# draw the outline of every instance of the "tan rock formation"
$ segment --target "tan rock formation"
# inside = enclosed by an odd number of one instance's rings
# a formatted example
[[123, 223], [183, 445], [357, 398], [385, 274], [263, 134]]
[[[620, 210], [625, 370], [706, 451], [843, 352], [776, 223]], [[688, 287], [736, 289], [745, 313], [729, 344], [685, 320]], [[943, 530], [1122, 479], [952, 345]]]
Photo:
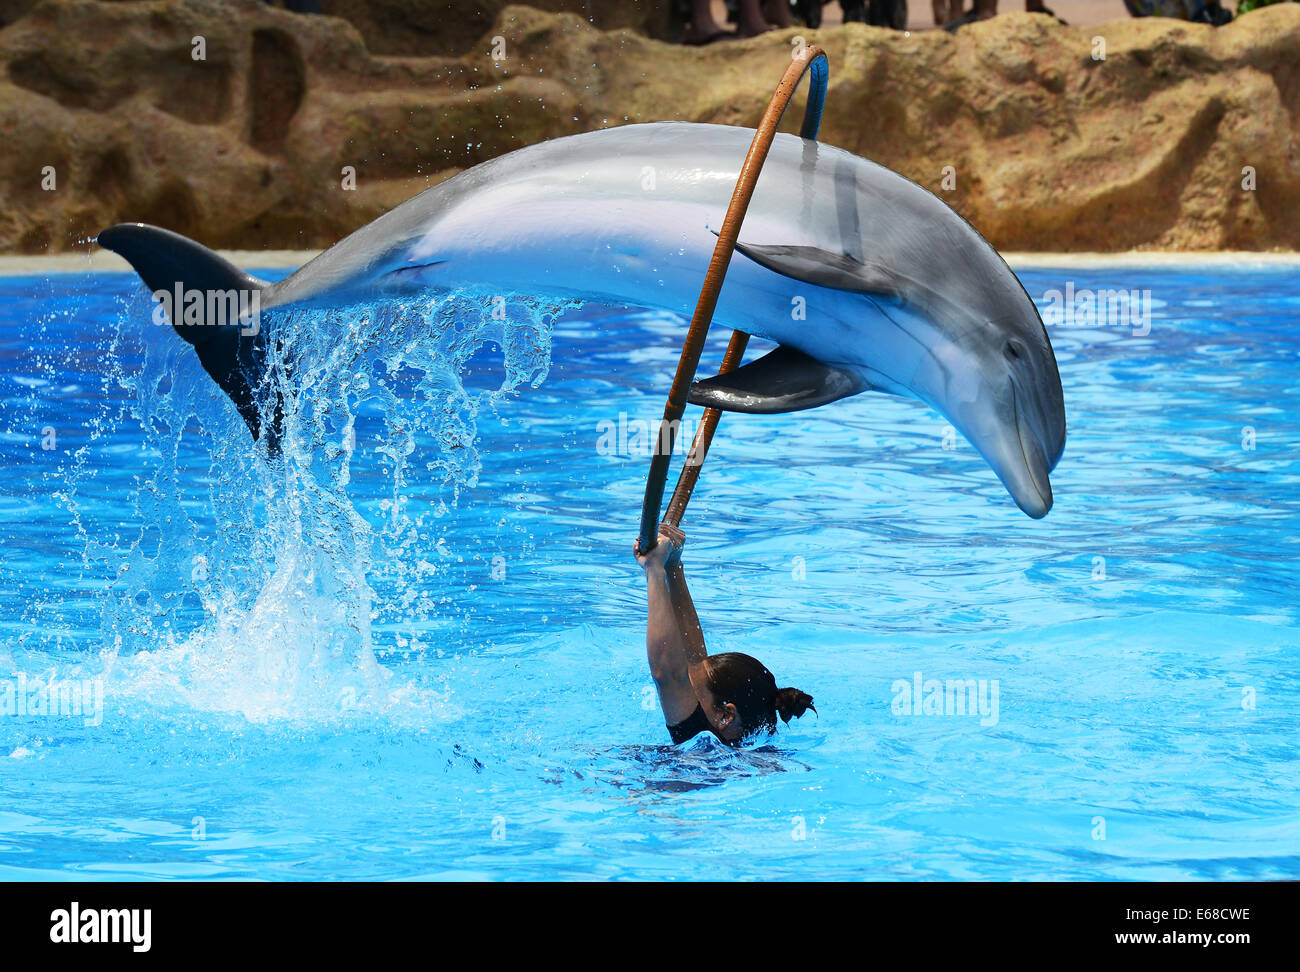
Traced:
[[[1, 1], [0, 60], [0, 251], [34, 253], [82, 247], [101, 228], [122, 219], [155, 222], [221, 248], [321, 247], [463, 167], [535, 141], [604, 126], [669, 118], [753, 125], [786, 63], [797, 29], [702, 49], [669, 45], [629, 30], [598, 30], [583, 16], [504, 6], [479, 39], [454, 55], [390, 57], [370, 51], [357, 27], [341, 18], [298, 16], [253, 0]], [[1013, 13], [963, 30], [905, 35], [855, 24], [807, 34], [831, 55], [832, 83], [822, 138], [894, 168], [938, 192], [1001, 248], [1024, 250], [1300, 248], [1300, 4], [1283, 4], [1258, 10], [1219, 30], [1166, 20], [1131, 20], [1078, 31], [1041, 16]], [[494, 62], [492, 37], [504, 37], [506, 58]], [[356, 191], [344, 190], [345, 167], [355, 168]], [[952, 166], [956, 189], [942, 188], [945, 166]], [[1105, 60], [1093, 59], [1096, 36], [1105, 39]], [[1255, 190], [1241, 188], [1246, 166], [1254, 172]]]

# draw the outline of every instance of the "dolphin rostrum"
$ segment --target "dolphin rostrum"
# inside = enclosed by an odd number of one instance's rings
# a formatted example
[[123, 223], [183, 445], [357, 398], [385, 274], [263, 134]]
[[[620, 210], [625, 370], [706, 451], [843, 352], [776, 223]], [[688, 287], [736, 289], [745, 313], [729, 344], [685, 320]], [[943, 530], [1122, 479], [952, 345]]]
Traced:
[[[969, 223], [933, 194], [893, 171], [824, 143], [778, 134], [756, 188], [713, 321], [778, 343], [777, 349], [729, 374], [695, 382], [690, 401], [732, 411], [783, 412], [809, 408], [872, 389], [919, 399], [937, 409], [977, 448], [1027, 515], [1041, 518], [1053, 505], [1049, 475], [1065, 448], [1065, 412], [1057, 364], [1039, 313], [1015, 275], [995, 250]], [[348, 236], [277, 284], [256, 280], [197, 243], [157, 227], [122, 223], [99, 234], [98, 243], [128, 259], [152, 292], [256, 293], [262, 309], [296, 305], [338, 306], [416, 292], [469, 286], [595, 300], [691, 315], [753, 129], [688, 123], [656, 123], [607, 129], [543, 142], [482, 163], [416, 196]], [[179, 315], [168, 316], [258, 436], [261, 422], [254, 400], [266, 339], [259, 329]]]

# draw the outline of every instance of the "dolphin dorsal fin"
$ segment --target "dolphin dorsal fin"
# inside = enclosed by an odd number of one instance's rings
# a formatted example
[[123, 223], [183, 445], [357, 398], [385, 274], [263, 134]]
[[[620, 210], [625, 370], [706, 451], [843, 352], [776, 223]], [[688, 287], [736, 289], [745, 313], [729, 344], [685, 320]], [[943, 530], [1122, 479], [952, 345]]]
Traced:
[[812, 246], [794, 245], [760, 245], [737, 243], [736, 249], [745, 256], [767, 269], [793, 279], [833, 289], [899, 299], [902, 295], [900, 278], [878, 263], [864, 262], [849, 255]]
[[815, 407], [857, 394], [867, 389], [867, 383], [855, 374], [825, 363], [791, 347], [781, 345], [762, 357], [731, 372], [693, 383], [687, 399], [690, 403], [727, 411], [768, 414], [791, 412]]

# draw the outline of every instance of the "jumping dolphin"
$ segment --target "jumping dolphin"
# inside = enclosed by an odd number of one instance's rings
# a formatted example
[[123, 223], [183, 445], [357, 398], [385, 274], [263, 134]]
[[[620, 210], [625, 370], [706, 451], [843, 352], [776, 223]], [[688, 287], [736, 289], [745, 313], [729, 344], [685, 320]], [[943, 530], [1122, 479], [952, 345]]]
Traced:
[[[1057, 364], [1040, 316], [1017, 278], [993, 247], [964, 219], [930, 192], [891, 170], [824, 143], [783, 134], [776, 137], [756, 188], [713, 321], [778, 343], [777, 349], [729, 374], [695, 382], [690, 401], [732, 411], [781, 412], [809, 408], [872, 389], [919, 399], [940, 412], [980, 451], [1024, 513], [1041, 518], [1053, 505], [1049, 475], [1065, 448], [1065, 412]], [[262, 310], [290, 305], [338, 306], [416, 292], [470, 286], [646, 307], [690, 316], [753, 129], [686, 123], [657, 123], [602, 130], [543, 142], [482, 163], [416, 196], [348, 236], [277, 284], [256, 280], [193, 241], [159, 228], [123, 223], [100, 233], [98, 243], [128, 259], [152, 292], [256, 290]], [[254, 400], [264, 353], [264, 334], [230, 323], [212, 326], [173, 317], [173, 323], [258, 436], [260, 423]]]

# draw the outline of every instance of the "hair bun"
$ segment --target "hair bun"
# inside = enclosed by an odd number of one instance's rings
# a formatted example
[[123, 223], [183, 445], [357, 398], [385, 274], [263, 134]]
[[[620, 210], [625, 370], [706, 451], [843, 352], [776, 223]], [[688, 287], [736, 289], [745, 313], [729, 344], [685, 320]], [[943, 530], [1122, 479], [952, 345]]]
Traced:
[[792, 717], [800, 717], [809, 709], [816, 712], [813, 702], [813, 697], [793, 687], [777, 689], [774, 705], [783, 722], [787, 724]]

